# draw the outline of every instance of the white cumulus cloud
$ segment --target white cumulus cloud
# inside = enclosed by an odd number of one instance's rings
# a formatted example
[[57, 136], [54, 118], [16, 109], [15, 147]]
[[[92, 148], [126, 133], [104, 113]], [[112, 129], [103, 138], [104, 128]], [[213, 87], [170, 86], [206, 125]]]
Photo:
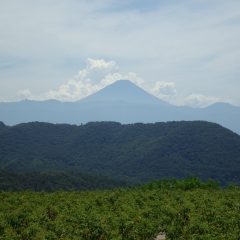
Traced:
[[87, 58], [85, 67], [80, 70], [74, 77], [58, 87], [41, 94], [35, 95], [28, 89], [23, 89], [17, 92], [19, 99], [28, 99], [41, 100], [54, 99], [62, 101], [76, 101], [94, 93], [110, 84], [122, 79], [129, 80], [141, 87], [150, 93], [161, 99], [174, 105], [185, 105], [193, 107], [204, 107], [221, 100], [221, 99], [212, 96], [208, 96], [201, 94], [191, 94], [183, 96], [177, 90], [177, 88], [174, 82], [166, 81], [158, 81], [152, 84], [151, 84], [140, 77], [134, 72], [122, 73], [119, 67], [115, 61], [109, 61], [102, 59]]
[[184, 104], [185, 105], [193, 107], [205, 107], [212, 104], [217, 102], [221, 100], [220, 99], [215, 97], [202, 95], [203, 94], [191, 94], [185, 98], [183, 102]]
[[96, 59], [88, 58], [86, 62], [86, 67], [80, 70], [77, 75], [74, 76], [73, 79], [68, 80], [65, 84], [60, 85], [56, 90], [50, 90], [45, 94], [45, 98], [55, 99], [63, 101], [75, 101], [85, 97], [97, 91], [118, 80], [125, 79], [131, 80], [133, 82], [138, 85], [141, 85], [145, 82], [133, 72], [123, 73], [119, 72], [119, 68], [117, 64], [113, 61], [108, 61], [101, 59]]
[[174, 82], [161, 81], [157, 81], [154, 85], [150, 90], [151, 93], [157, 97], [163, 100], [173, 104], [177, 104], [176, 100], [177, 94], [177, 90]]
[[21, 89], [23, 90], [19, 90], [17, 94], [20, 99], [31, 99], [33, 97], [31, 91], [28, 89]]
[[118, 67], [114, 61], [106, 61], [102, 59], [96, 59], [88, 58], [87, 61], [87, 68], [90, 69], [100, 69], [98, 70], [107, 69], [117, 69]]
[[158, 81], [157, 81], [152, 89], [152, 91], [156, 96], [160, 96], [161, 97], [163, 95], [176, 95], [177, 92], [176, 87], [174, 82]]

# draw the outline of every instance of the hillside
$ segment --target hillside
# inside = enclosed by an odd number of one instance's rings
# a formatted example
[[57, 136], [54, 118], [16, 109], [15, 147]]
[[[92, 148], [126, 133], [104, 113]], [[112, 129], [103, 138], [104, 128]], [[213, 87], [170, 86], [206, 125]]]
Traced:
[[0, 133], [6, 130], [7, 128], [7, 126], [2, 122], [0, 122]]
[[146, 123], [150, 123], [166, 121], [177, 121], [186, 120], [184, 121], [201, 120], [214, 122], [228, 128], [237, 133], [240, 133], [240, 107], [224, 103], [218, 103], [205, 108], [192, 108], [185, 106], [175, 106], [165, 102], [147, 92], [130, 81], [126, 80], [120, 80], [109, 85], [97, 92], [85, 98], [75, 102], [62, 102], [54, 100], [40, 101], [26, 100], [18, 102], [0, 102], [0, 120], [9, 125], [13, 125], [25, 122], [29, 122], [36, 121], [53, 123], [84, 124], [88, 122], [103, 121], [112, 121], [119, 122], [124, 124], [141, 122]]
[[224, 183], [232, 181], [240, 183], [240, 136], [216, 124], [198, 121], [192, 122], [177, 122], [146, 124], [123, 124], [112, 122], [103, 122], [89, 123], [81, 126], [41, 123], [37, 122], [17, 125], [12, 127], [4, 127], [5, 130], [0, 132], [0, 168], [5, 171], [12, 172], [29, 172], [56, 171], [88, 173], [92, 175], [99, 174], [133, 182], [146, 181], [153, 179], [168, 178], [174, 177], [181, 178], [194, 175], [203, 179], [214, 178]]

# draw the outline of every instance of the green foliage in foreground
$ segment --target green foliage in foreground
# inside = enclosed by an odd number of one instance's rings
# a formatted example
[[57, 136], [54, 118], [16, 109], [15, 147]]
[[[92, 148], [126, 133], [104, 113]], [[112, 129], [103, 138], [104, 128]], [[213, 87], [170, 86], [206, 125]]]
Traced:
[[223, 189], [219, 188], [215, 183], [209, 182], [204, 184], [195, 179], [189, 179], [180, 181], [167, 181], [155, 182], [147, 185], [134, 188], [84, 192], [57, 192], [53, 193], [35, 192], [0, 192], [0, 239], [18, 240], [22, 239], [26, 240], [31, 239], [59, 239], [78, 240], [133, 239], [141, 240], [146, 239], [154, 239], [159, 232], [165, 232], [167, 235], [167, 239], [180, 239], [185, 240], [190, 239], [217, 240], [226, 239], [230, 240], [239, 239], [240, 233], [240, 188], [234, 186]]

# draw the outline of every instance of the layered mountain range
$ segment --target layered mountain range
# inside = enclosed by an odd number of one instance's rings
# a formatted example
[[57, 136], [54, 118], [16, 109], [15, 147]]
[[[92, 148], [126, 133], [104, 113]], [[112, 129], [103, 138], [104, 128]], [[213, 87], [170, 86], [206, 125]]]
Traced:
[[165, 178], [183, 178], [189, 176], [196, 176], [202, 179], [215, 179], [224, 184], [231, 182], [240, 183], [240, 136], [236, 133], [240, 133], [240, 108], [224, 103], [217, 103], [205, 108], [178, 107], [165, 102], [150, 94], [127, 80], [120, 80], [91, 95], [77, 102], [62, 102], [54, 100], [42, 101], [33, 101], [27, 100], [18, 102], [0, 103], [0, 147], [0, 190], [16, 190], [29, 189], [40, 190], [105, 188]]
[[205, 108], [193, 108], [184, 106], [180, 107], [175, 106], [161, 100], [135, 85], [131, 81], [125, 80], [120, 80], [85, 98], [75, 102], [62, 102], [54, 100], [40, 101], [34, 101], [26, 100], [18, 102], [4, 102], [0, 103], [0, 120], [9, 125], [12, 125], [25, 122], [37, 121], [55, 123], [59, 123], [80, 124], [92, 121], [116, 121], [122, 123], [134, 123], [138, 122], [149, 123], [168, 121], [195, 120], [203, 120], [217, 123], [232, 130], [237, 133], [240, 133], [240, 108], [226, 103], [217, 103]]

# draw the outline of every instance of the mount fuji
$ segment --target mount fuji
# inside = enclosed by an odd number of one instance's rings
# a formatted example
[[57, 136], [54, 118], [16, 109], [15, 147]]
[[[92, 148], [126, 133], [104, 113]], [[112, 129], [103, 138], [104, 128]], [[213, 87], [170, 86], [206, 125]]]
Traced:
[[38, 121], [54, 123], [61, 123], [78, 124], [96, 121], [114, 121], [124, 123], [132, 123], [139, 122], [148, 123], [166, 121], [195, 120], [203, 120], [217, 123], [232, 130], [237, 133], [240, 133], [240, 108], [226, 103], [217, 103], [204, 108], [177, 107], [161, 100], [147, 92], [130, 81], [126, 80], [120, 80], [87, 97], [75, 102], [61, 102], [56, 100], [38, 101], [26, 100], [18, 102], [4, 102], [0, 103], [0, 120], [9, 125], [13, 125], [25, 122]]
[[130, 81], [128, 80], [119, 80], [112, 84], [111, 84], [97, 92], [81, 100], [81, 102], [119, 102], [126, 103], [145, 104], [155, 104], [168, 105], [167, 103], [162, 101], [158, 98], [150, 94]]

